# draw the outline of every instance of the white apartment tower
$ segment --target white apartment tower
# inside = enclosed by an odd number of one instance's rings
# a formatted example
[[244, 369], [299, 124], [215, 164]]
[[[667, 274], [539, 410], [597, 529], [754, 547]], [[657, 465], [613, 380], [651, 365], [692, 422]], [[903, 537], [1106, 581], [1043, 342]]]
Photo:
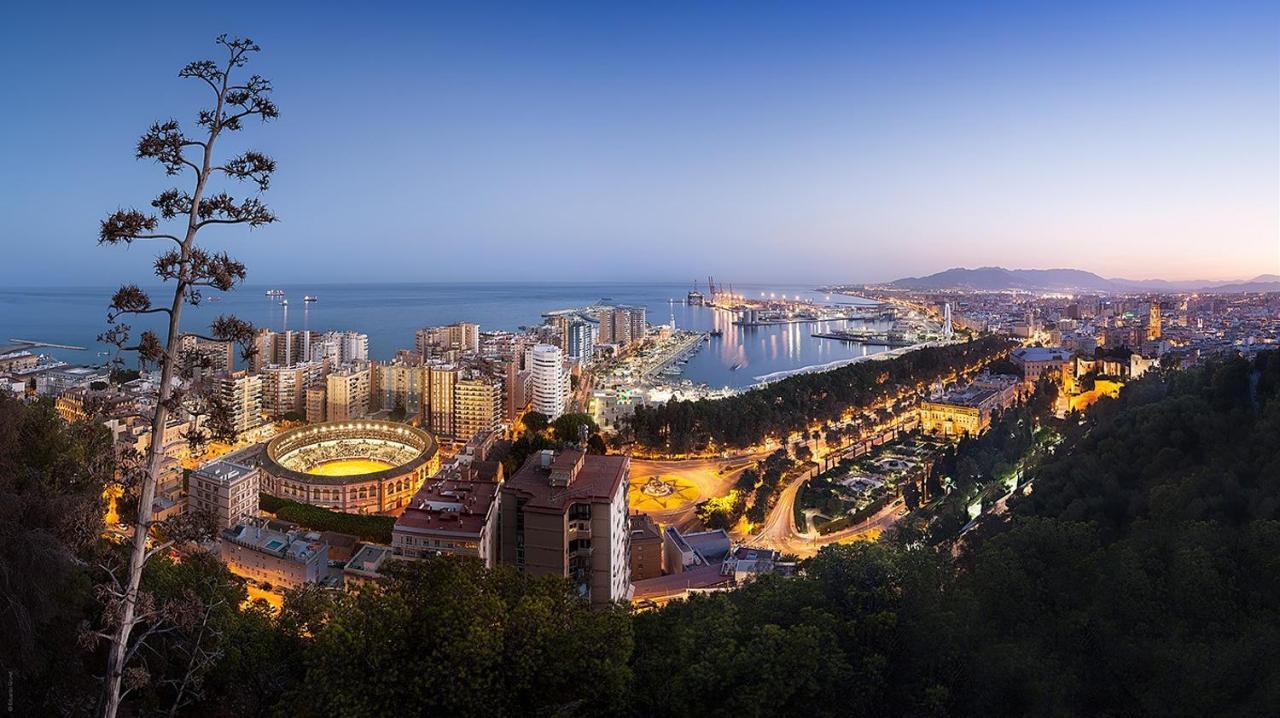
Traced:
[[526, 363], [531, 372], [532, 396], [532, 409], [553, 420], [564, 413], [566, 396], [568, 392], [568, 383], [563, 354], [558, 346], [544, 344], [538, 344], [528, 351]]
[[330, 331], [323, 334], [311, 346], [312, 359], [318, 361], [327, 359], [331, 367], [335, 367], [367, 361], [369, 357], [368, 348], [368, 334], [351, 331]]

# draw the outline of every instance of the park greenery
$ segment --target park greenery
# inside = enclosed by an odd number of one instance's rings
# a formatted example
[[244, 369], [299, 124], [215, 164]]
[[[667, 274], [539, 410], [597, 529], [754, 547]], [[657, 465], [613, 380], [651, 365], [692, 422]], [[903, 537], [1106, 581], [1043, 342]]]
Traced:
[[646, 450], [676, 455], [705, 452], [711, 449], [743, 449], [763, 443], [768, 438], [783, 440], [816, 424], [838, 424], [850, 412], [870, 407], [903, 391], [911, 391], [961, 371], [982, 365], [1008, 350], [1008, 341], [989, 335], [966, 343], [918, 349], [888, 360], [858, 362], [827, 371], [792, 376], [746, 392], [718, 399], [674, 400], [651, 406], [637, 406], [628, 426], [635, 443]]
[[[582, 446], [589, 453], [602, 455], [607, 453], [607, 447], [597, 425], [590, 415], [583, 413], [565, 413], [552, 421], [545, 415], [535, 411], [529, 411], [522, 416], [520, 422], [522, 429], [502, 458], [505, 475], [510, 476], [521, 467], [529, 456], [543, 450]], [[582, 441], [585, 434], [585, 446]]]
[[793, 518], [795, 525], [803, 530], [807, 524], [806, 511], [814, 512], [814, 526], [819, 534], [827, 534], [844, 529], [870, 518], [894, 500], [895, 492], [888, 483], [874, 489], [855, 494], [841, 483], [857, 470], [865, 475], [880, 478], [877, 473], [878, 469], [867, 459], [844, 458], [840, 460], [831, 468], [818, 474], [801, 486], [797, 494]]
[[362, 540], [386, 544], [390, 544], [395, 519], [389, 516], [369, 514], [358, 514], [334, 511], [320, 507], [281, 498], [262, 492], [259, 497], [260, 510], [273, 514], [278, 518], [316, 531], [329, 531], [354, 535]]
[[922, 483], [908, 483], [903, 486], [903, 499], [913, 514], [899, 523], [903, 531], [920, 531], [924, 539], [934, 544], [950, 539], [970, 521], [969, 508], [976, 502], [987, 508], [1015, 487], [1026, 471], [1044, 458], [1068, 426], [1079, 427], [1079, 415], [1071, 414], [1061, 421], [1053, 415], [1059, 386], [1051, 376], [1044, 376], [1036, 385], [1030, 395], [995, 415], [988, 430], [977, 436], [964, 436], [935, 455]]
[[[125, 677], [122, 709], [131, 715], [255, 716], [506, 715], [742, 716], [1277, 715], [1280, 709], [1280, 424], [1280, 354], [1264, 352], [1254, 359], [1228, 358], [1181, 370], [1155, 370], [1062, 425], [1061, 443], [1026, 470], [1030, 491], [1013, 494], [1007, 512], [984, 516], [962, 541], [932, 545], [907, 531], [869, 542], [826, 547], [791, 578], [764, 576], [736, 590], [698, 596], [634, 615], [621, 608], [592, 609], [575, 597], [567, 583], [449, 557], [392, 565], [383, 581], [343, 592], [309, 588], [289, 592], [279, 615], [247, 600], [246, 586], [209, 553], [189, 548], [148, 561], [139, 594], [144, 645]], [[102, 488], [112, 474], [103, 432], [90, 422], [64, 425], [48, 401], [0, 401], [0, 643], [0, 669], [12, 676], [12, 711], [19, 715], [78, 715], [98, 711], [105, 646], [85, 635], [110, 630], [111, 613], [94, 596], [105, 562], [127, 550], [101, 537]], [[966, 452], [980, 468], [1014, 464], [1000, 446]]]
[[728, 530], [736, 526], [742, 517], [752, 524], [761, 524], [777, 500], [779, 491], [807, 465], [799, 462], [784, 449], [778, 449], [740, 473], [728, 495], [701, 502], [697, 509], [697, 515], [707, 528]]

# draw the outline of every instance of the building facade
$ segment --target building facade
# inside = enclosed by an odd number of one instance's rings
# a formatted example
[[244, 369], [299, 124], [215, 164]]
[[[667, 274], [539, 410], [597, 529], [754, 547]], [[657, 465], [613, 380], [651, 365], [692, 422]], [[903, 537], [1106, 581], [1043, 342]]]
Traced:
[[366, 417], [370, 412], [370, 406], [372, 395], [370, 371], [369, 365], [348, 365], [331, 372], [326, 378], [326, 421], [341, 421]]
[[553, 345], [539, 344], [530, 349], [527, 361], [530, 371], [530, 380], [532, 391], [532, 409], [554, 420], [565, 412], [565, 402], [568, 391], [568, 380], [561, 350]]
[[645, 514], [633, 514], [630, 520], [630, 570], [632, 582], [663, 576], [664, 558], [664, 539], [659, 526], [652, 518]]
[[249, 519], [223, 530], [220, 535], [220, 554], [223, 561], [233, 573], [261, 584], [269, 584], [275, 588], [296, 588], [305, 584], [321, 582], [328, 577], [328, 547], [316, 532], [305, 533], [291, 524], [260, 519]]
[[1062, 348], [1052, 347], [1024, 347], [1014, 350], [1010, 355], [1010, 359], [1022, 372], [1024, 380], [1029, 384], [1035, 384], [1045, 371], [1060, 372], [1064, 369], [1071, 358], [1071, 352]]
[[271, 365], [263, 367], [259, 372], [262, 378], [263, 412], [274, 419], [292, 412], [305, 416], [307, 406], [306, 399], [306, 387], [323, 379], [328, 368], [324, 361], [319, 362], [303, 362], [289, 366]]
[[531, 456], [502, 487], [501, 520], [501, 561], [535, 576], [550, 575], [568, 578], [579, 594], [594, 603], [629, 600], [631, 594], [630, 559], [630, 524], [628, 506], [629, 457], [588, 455], [579, 450], [546, 451]]
[[201, 512], [212, 517], [218, 529], [230, 528], [246, 517], [256, 517], [259, 509], [259, 469], [227, 461], [215, 460], [192, 471], [188, 479], [187, 512]]
[[479, 374], [473, 374], [459, 379], [455, 385], [453, 430], [456, 439], [465, 440], [477, 434], [494, 432], [500, 425], [502, 413], [502, 390], [500, 385], [490, 378]]
[[450, 364], [431, 364], [426, 369], [427, 397], [427, 425], [436, 436], [446, 439], [456, 438], [455, 420], [455, 393], [460, 371], [457, 366]]
[[215, 390], [220, 400], [228, 410], [230, 426], [238, 435], [257, 428], [264, 423], [262, 413], [262, 376], [244, 371], [222, 373], [215, 381]]

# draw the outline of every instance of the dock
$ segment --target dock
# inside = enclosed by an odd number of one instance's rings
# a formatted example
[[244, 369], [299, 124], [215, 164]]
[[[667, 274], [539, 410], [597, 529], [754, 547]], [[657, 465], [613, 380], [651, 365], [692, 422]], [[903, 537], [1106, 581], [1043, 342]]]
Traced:
[[701, 348], [703, 342], [709, 337], [705, 332], [690, 335], [682, 340], [672, 348], [665, 352], [651, 364], [641, 371], [641, 376], [646, 380], [651, 380], [654, 376], [674, 363], [695, 353]]
[[910, 346], [918, 342], [902, 337], [892, 337], [886, 332], [874, 332], [838, 330], [832, 332], [816, 333], [810, 335], [816, 338], [829, 339], [854, 343], [893, 347], [901, 347]]
[[46, 348], [85, 351], [85, 347], [45, 342], [30, 340], [9, 338], [9, 341], [16, 345], [21, 345], [28, 348]]

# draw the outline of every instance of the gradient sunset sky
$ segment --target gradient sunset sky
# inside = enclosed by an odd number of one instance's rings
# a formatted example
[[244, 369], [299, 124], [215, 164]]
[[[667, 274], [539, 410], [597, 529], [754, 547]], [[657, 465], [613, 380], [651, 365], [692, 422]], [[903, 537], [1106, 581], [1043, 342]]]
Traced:
[[739, 3], [269, 3], [11, 3], [0, 10], [0, 62], [8, 72], [0, 126], [0, 233], [5, 251], [0, 281], [21, 285], [109, 284], [146, 277], [154, 247], [96, 248], [97, 221], [120, 206], [141, 205], [174, 182], [156, 166], [133, 160], [135, 138], [151, 121], [173, 117], [189, 125], [208, 89], [175, 76], [186, 61], [215, 56], [212, 37], [223, 32], [250, 36], [264, 47], [248, 69], [274, 80], [281, 118], [241, 134], [281, 163], [268, 200], [283, 222], [254, 232], [208, 232], [206, 244], [230, 251], [250, 265], [250, 281], [675, 280], [714, 275], [726, 281], [874, 281], [962, 266], [1077, 267], [1108, 276], [1225, 279], [1280, 272], [1280, 12], [1276, 3]]

